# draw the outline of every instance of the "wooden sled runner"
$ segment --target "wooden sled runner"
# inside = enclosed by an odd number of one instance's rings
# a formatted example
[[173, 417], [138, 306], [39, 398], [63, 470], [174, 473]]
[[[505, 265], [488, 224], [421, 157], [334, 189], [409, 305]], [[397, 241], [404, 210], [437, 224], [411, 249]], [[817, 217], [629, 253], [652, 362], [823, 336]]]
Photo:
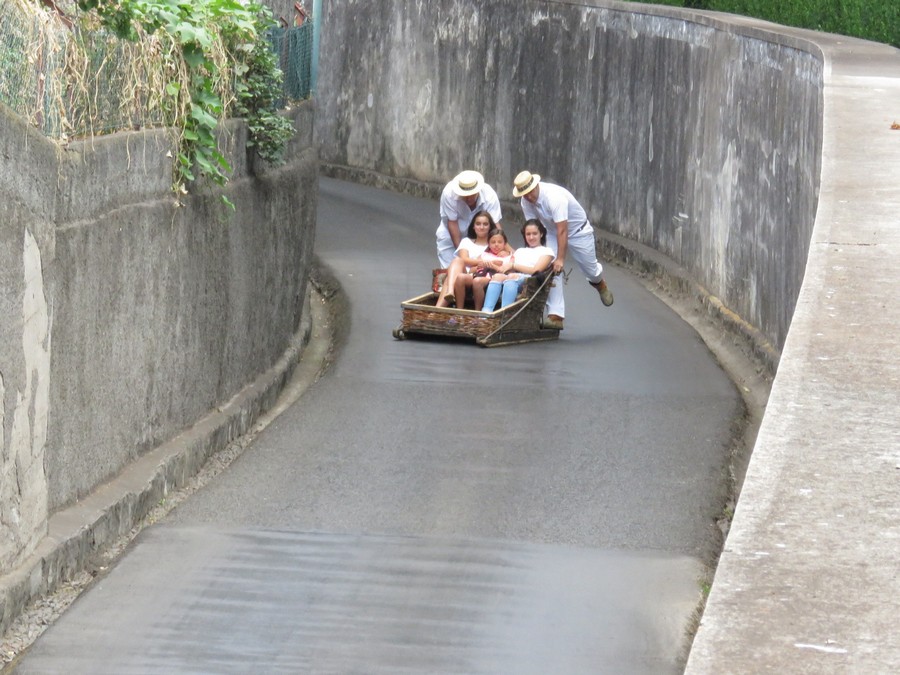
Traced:
[[478, 345], [488, 347], [538, 341], [558, 339], [560, 330], [541, 326], [547, 297], [554, 278], [552, 274], [534, 276], [528, 279], [520, 296], [515, 302], [494, 312], [484, 312], [467, 309], [436, 307], [438, 293], [430, 292], [413, 298], [401, 303], [403, 313], [402, 322], [393, 332], [394, 337], [401, 340], [413, 335], [424, 335], [441, 336], [473, 340]]

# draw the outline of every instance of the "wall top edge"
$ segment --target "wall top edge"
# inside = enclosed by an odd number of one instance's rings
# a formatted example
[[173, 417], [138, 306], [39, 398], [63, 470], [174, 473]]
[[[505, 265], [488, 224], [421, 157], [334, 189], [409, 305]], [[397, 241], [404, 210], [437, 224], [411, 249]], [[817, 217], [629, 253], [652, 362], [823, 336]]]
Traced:
[[852, 37], [786, 26], [745, 16], [705, 10], [695, 10], [652, 4], [623, 2], [616, 0], [544, 0], [547, 4], [604, 9], [612, 11], [675, 19], [694, 23], [721, 31], [777, 44], [809, 53], [836, 66], [846, 62], [853, 63], [859, 60], [862, 55], [880, 62], [894, 62], [896, 68], [900, 69], [900, 50], [890, 45]]

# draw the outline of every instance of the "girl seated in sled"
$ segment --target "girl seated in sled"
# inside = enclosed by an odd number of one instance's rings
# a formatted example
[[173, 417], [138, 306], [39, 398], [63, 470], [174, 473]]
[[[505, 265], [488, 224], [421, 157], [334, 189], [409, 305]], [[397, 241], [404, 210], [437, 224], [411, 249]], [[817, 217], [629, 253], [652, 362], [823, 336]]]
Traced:
[[454, 293], [456, 298], [464, 298], [468, 289], [472, 288], [473, 303], [475, 311], [480, 311], [484, 302], [487, 285], [493, 275], [509, 271], [512, 260], [512, 254], [506, 234], [500, 228], [493, 228], [488, 235], [488, 247], [479, 258], [477, 266], [471, 269], [469, 274], [458, 275], [455, 282]]
[[[482, 254], [488, 247], [488, 235], [496, 226], [492, 217], [487, 211], [482, 210], [475, 213], [471, 220], [465, 236], [457, 247], [455, 256], [448, 269], [445, 280], [436, 303], [436, 307], [448, 307], [456, 304], [456, 298], [454, 292], [455, 284], [458, 277], [468, 275], [470, 271], [478, 266]], [[464, 301], [464, 295], [459, 301], [460, 306]]]
[[521, 231], [526, 246], [516, 250], [505, 267], [485, 279], [486, 290], [482, 292], [483, 302], [482, 311], [493, 312], [499, 299], [501, 309], [515, 301], [522, 287], [529, 277], [549, 268], [555, 256], [552, 250], [546, 246], [547, 230], [538, 219], [530, 219], [524, 224]]

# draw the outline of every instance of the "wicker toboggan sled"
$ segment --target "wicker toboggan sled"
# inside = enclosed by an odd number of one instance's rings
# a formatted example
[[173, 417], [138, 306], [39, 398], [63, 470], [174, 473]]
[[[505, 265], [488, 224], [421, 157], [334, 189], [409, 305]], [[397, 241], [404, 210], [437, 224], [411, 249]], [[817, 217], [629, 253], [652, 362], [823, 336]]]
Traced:
[[394, 338], [401, 339], [414, 335], [426, 335], [450, 337], [472, 340], [478, 345], [488, 347], [528, 342], [558, 339], [559, 329], [542, 327], [542, 322], [547, 296], [555, 278], [552, 274], [540, 274], [528, 279], [519, 297], [514, 303], [493, 312], [485, 312], [468, 309], [436, 307], [438, 293], [433, 291], [402, 302], [402, 322], [393, 332]]

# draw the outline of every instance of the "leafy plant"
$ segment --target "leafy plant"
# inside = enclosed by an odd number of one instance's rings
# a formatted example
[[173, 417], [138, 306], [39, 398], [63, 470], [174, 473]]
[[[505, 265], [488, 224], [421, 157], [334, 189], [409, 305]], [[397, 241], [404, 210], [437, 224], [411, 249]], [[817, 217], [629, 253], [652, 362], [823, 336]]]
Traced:
[[274, 52], [268, 48], [253, 48], [245, 52], [245, 61], [236, 67], [235, 91], [237, 99], [236, 112], [246, 120], [250, 134], [249, 145], [255, 148], [260, 157], [274, 164], [282, 162], [286, 144], [293, 134], [293, 126], [291, 122], [276, 112], [278, 98], [282, 95], [281, 74], [278, 68]]
[[890, 44], [900, 49], [900, 2], [895, 0], [783, 0], [661, 0], [661, 4], [675, 5], [698, 9], [705, 9], [754, 17], [786, 25], [857, 37]]
[[180, 130], [175, 161], [174, 187], [177, 191], [186, 192], [186, 183], [196, 180], [195, 171], [221, 185], [226, 182], [232, 168], [218, 146], [217, 131], [221, 120], [232, 114], [244, 115], [250, 128], [250, 141], [264, 159], [274, 162], [281, 160], [284, 147], [293, 130], [290, 122], [277, 114], [275, 104], [281, 91], [281, 74], [267, 38], [267, 31], [275, 24], [270, 10], [254, 0], [242, 3], [234, 0], [78, 0], [79, 9], [98, 16], [101, 24], [121, 39], [135, 42], [160, 33], [174, 49], [160, 49], [160, 57], [171, 61], [166, 70], [172, 76], [165, 85], [166, 109], [174, 125]]

